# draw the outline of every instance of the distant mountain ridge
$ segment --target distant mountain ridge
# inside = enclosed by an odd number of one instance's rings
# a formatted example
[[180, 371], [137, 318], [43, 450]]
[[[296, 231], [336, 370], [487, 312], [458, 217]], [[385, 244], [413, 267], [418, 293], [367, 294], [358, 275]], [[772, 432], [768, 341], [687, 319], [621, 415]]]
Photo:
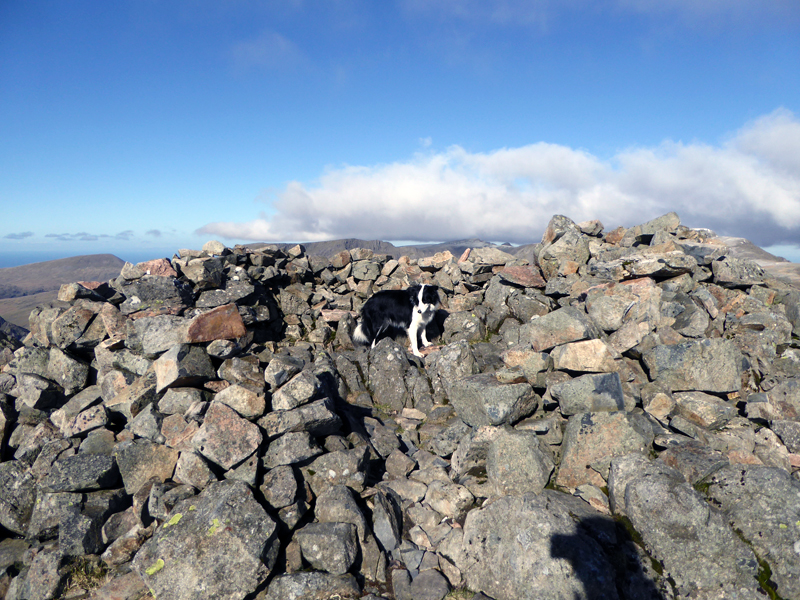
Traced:
[[[111, 254], [95, 254], [40, 262], [9, 268], [0, 268], [0, 317], [6, 321], [3, 331], [19, 339], [27, 330], [29, 314], [34, 307], [55, 300], [59, 288], [62, 284], [80, 281], [107, 281], [118, 276], [125, 261]], [[379, 254], [384, 254], [397, 258], [404, 256], [417, 259], [448, 250], [457, 258], [468, 248], [494, 247], [532, 263], [536, 260], [534, 254], [538, 244], [534, 243], [518, 246], [491, 243], [475, 238], [438, 243], [397, 246], [389, 242], [351, 238], [334, 240], [302, 243], [309, 255], [330, 257], [342, 251], [357, 248], [368, 248]], [[744, 238], [718, 237], [719, 243], [726, 245], [733, 256], [753, 260], [777, 276], [784, 277], [800, 285], [800, 265], [770, 254]], [[234, 246], [241, 248], [256, 249], [275, 245], [284, 251], [297, 243], [250, 243]]]
[[40, 304], [54, 300], [61, 285], [78, 281], [106, 281], [118, 276], [125, 261], [111, 254], [95, 254], [78, 256], [34, 263], [8, 268], [0, 268], [0, 316], [8, 322], [18, 327], [26, 328], [28, 324], [28, 316], [33, 308]]
[[[367, 248], [378, 254], [386, 254], [396, 258], [403, 256], [408, 256], [413, 259], [430, 256], [439, 252], [450, 251], [454, 256], [459, 256], [468, 248], [496, 247], [515, 255], [521, 250], [529, 246], [520, 246], [516, 247], [509, 244], [500, 245], [474, 238], [437, 243], [416, 244], [397, 246], [391, 243], [377, 240], [364, 240], [356, 238], [347, 238], [335, 240], [317, 242], [301, 243], [309, 255], [330, 257], [342, 251], [357, 248]], [[276, 246], [283, 251], [298, 244], [292, 243], [252, 243], [235, 246], [254, 250], [269, 246]]]

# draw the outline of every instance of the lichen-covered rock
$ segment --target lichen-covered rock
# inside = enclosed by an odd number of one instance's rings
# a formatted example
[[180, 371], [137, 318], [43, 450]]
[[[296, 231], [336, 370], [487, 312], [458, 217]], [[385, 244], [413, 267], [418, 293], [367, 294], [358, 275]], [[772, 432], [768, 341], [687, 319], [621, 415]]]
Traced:
[[728, 525], [724, 516], [707, 502], [682, 478], [667, 473], [649, 474], [645, 471], [639, 476], [634, 475], [627, 483], [624, 494], [625, 512], [655, 558], [663, 564], [665, 576], [671, 577], [679, 594], [686, 597], [755, 598], [758, 593], [756, 578], [758, 563], [753, 551], [740, 539]]
[[784, 470], [772, 467], [751, 465], [732, 465], [714, 473], [710, 479], [707, 494], [724, 512], [729, 523], [750, 544], [757, 555], [769, 565], [780, 596], [784, 598], [800, 597], [800, 558], [798, 554], [798, 533], [800, 526], [800, 483]]
[[270, 574], [276, 558], [278, 547], [275, 524], [256, 500], [247, 484], [236, 481], [224, 481], [211, 484], [197, 496], [178, 503], [171, 512], [172, 516], [136, 554], [132, 566], [156, 597], [165, 600], [241, 599], [253, 592]]

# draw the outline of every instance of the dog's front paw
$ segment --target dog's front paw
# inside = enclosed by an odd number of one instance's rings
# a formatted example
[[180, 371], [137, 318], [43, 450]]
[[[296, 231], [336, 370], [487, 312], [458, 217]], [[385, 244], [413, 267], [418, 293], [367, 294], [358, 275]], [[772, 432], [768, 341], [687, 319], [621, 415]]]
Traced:
[[433, 343], [429, 341], [423, 341], [423, 346], [425, 347], [429, 347], [433, 345]]

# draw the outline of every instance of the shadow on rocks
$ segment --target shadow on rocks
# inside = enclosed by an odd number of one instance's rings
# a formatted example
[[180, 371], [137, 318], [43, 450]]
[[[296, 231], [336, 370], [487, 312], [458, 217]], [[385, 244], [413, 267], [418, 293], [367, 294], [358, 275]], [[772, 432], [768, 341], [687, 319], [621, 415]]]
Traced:
[[[579, 520], [578, 525], [582, 532], [594, 538], [602, 549], [606, 559], [613, 569], [617, 592], [619, 600], [668, 600], [674, 596], [663, 588], [669, 585], [659, 573], [658, 564], [654, 561], [636, 544], [623, 524], [605, 517], [587, 517]], [[603, 564], [603, 560], [587, 560], [585, 538], [583, 535], [554, 535], [551, 540], [551, 554], [553, 558], [563, 558], [570, 562], [576, 577], [583, 583], [584, 595], [575, 594], [574, 600], [609, 600], [599, 583], [608, 577], [607, 573], [598, 572], [598, 563]]]

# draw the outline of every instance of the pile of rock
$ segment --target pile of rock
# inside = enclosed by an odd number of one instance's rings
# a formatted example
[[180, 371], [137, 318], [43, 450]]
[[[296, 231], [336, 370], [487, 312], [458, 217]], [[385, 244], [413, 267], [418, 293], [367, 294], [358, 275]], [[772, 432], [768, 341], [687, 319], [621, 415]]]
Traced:
[[[327, 258], [307, 256], [302, 247], [249, 251], [209, 242], [201, 251], [181, 250], [178, 258], [125, 266], [115, 281], [64, 285], [57, 303], [34, 310], [24, 347], [0, 354], [0, 430], [4, 442], [0, 476], [0, 523], [9, 535], [0, 544], [0, 583], [7, 599], [248, 599], [395, 598], [399, 600], [597, 598], [711, 598], [800, 597], [800, 349], [800, 292], [751, 263], [731, 257], [703, 231], [687, 229], [674, 212], [639, 226], [605, 232], [599, 222], [578, 223], [554, 216], [541, 241], [522, 259], [490, 247], [409, 261], [358, 249]], [[440, 343], [421, 360], [410, 354], [405, 337], [383, 339], [372, 349], [354, 348], [351, 337], [358, 309], [373, 292], [422, 282], [439, 286], [444, 306], [428, 337]], [[93, 593], [76, 576], [99, 564], [107, 577]]]

